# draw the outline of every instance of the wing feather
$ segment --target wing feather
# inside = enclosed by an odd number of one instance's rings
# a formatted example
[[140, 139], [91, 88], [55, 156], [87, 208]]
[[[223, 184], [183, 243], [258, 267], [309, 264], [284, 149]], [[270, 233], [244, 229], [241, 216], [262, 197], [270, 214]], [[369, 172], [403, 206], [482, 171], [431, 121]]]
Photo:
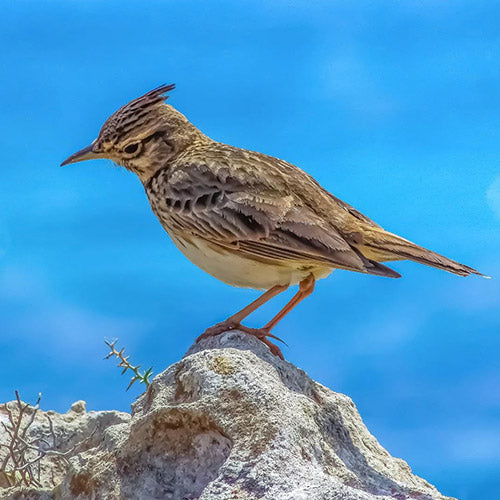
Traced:
[[299, 197], [290, 192], [286, 193], [273, 189], [268, 185], [258, 185], [254, 179], [251, 185], [245, 184], [241, 180], [222, 171], [224, 175], [202, 163], [175, 170], [164, 170], [148, 183], [146, 190], [155, 211], [166, 228], [182, 232], [208, 241], [213, 244], [232, 249], [256, 260], [268, 259], [285, 265], [328, 266], [376, 274], [386, 274], [371, 264], [324, 218], [319, 215]]

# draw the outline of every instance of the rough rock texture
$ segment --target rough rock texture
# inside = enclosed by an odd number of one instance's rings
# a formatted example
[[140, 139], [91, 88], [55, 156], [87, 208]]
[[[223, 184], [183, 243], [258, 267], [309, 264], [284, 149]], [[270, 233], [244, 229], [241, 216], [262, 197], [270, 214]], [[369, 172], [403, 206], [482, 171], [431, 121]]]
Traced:
[[366, 429], [352, 401], [346, 396], [335, 393], [310, 379], [302, 370], [273, 356], [261, 342], [235, 330], [195, 344], [183, 358], [155, 378], [149, 390], [134, 403], [130, 421], [117, 413], [103, 434], [93, 437], [93, 446], [71, 458], [71, 466], [59, 485], [51, 491], [23, 493], [26, 496], [7, 496], [2, 498], [71, 499], [271, 500], [384, 500], [389, 499], [446, 500], [433, 486], [413, 474], [406, 462], [391, 456]]
[[[44, 450], [50, 449], [62, 453], [71, 452], [73, 448], [80, 453], [98, 446], [104, 439], [104, 431], [117, 424], [130, 422], [130, 414], [116, 411], [96, 411], [87, 412], [85, 401], [76, 401], [66, 413], [62, 414], [52, 411], [45, 412], [38, 410], [32, 423], [28, 428], [27, 424], [32, 418], [34, 411], [32, 406], [27, 407], [22, 420], [21, 430], [27, 427], [27, 432], [24, 440], [29, 443], [35, 443]], [[42, 488], [31, 490], [25, 489], [21, 491], [14, 488], [8, 489], [4, 479], [0, 473], [0, 498], [15, 498], [19, 499], [36, 498], [53, 498], [52, 493], [53, 488], [61, 483], [67, 473], [68, 467], [67, 460], [59, 455], [47, 455], [39, 461], [40, 467], [39, 475]], [[0, 444], [8, 445], [11, 440], [5, 427], [9, 425], [8, 407], [12, 413], [15, 422], [17, 422], [18, 409], [16, 401], [0, 405]], [[29, 450], [27, 454], [27, 462], [32, 460], [39, 454], [33, 450]], [[2, 463], [7, 452], [4, 445], [0, 450], [0, 463]], [[33, 466], [36, 478], [38, 478], [38, 466]]]

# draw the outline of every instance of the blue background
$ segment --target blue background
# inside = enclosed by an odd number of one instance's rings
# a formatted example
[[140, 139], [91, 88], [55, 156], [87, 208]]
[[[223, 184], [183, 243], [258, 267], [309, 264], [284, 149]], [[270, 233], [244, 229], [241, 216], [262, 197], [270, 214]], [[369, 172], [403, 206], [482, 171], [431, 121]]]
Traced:
[[[0, 151], [0, 401], [12, 400], [15, 387], [27, 401], [43, 392], [43, 407], [65, 412], [73, 401], [85, 398], [90, 409], [127, 409], [140, 388], [124, 391], [127, 381], [105, 356], [104, 338], [118, 337], [135, 361], [159, 371], [180, 358], [198, 334], [253, 299], [257, 292], [230, 288], [198, 270], [177, 251], [150, 210], [140, 182], [133, 175], [102, 160], [59, 169], [59, 162], [94, 139], [103, 121], [121, 105], [163, 82], [178, 84], [169, 102], [216, 140], [282, 157], [304, 168], [332, 191], [390, 230], [475, 267], [497, 279], [461, 278], [411, 263], [394, 263], [404, 279], [392, 280], [339, 271], [318, 284], [316, 292], [275, 329], [290, 344], [284, 355], [325, 385], [352, 396], [369, 428], [390, 452], [407, 460], [414, 470], [449, 495], [476, 500], [500, 499], [500, 262], [500, 168], [499, 164], [500, 112], [500, 5], [496, 2], [471, 1], [201, 2], [64, 1], [32, 2], [3, 2], [0, 29], [1, 146]], [[288, 297], [291, 291], [251, 317], [250, 326], [262, 325]]]

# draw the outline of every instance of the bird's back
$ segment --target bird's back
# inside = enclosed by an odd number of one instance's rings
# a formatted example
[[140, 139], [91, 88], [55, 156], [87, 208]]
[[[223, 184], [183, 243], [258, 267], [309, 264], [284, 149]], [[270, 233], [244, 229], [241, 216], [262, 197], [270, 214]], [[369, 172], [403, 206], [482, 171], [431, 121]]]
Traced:
[[[312, 242], [316, 249], [324, 244], [325, 253], [329, 253], [329, 242], [323, 242], [314, 228], [321, 233], [333, 235], [335, 239], [342, 238], [357, 260], [363, 261], [363, 269], [351, 269], [396, 277], [397, 273], [375, 262], [399, 260], [411, 260], [461, 275], [480, 274], [475, 270], [422, 247], [385, 230], [379, 225], [347, 203], [332, 195], [311, 176], [291, 163], [265, 154], [207, 140], [186, 148], [168, 167], [168, 178], [175, 182], [185, 177], [188, 184], [194, 171], [197, 175], [218, 183], [229, 192], [238, 190], [251, 204], [254, 200], [261, 217], [266, 217], [267, 211], [275, 221], [280, 213], [286, 226], [287, 215], [295, 211], [302, 219], [303, 230], [299, 236], [306, 244]], [[338, 262], [338, 248], [334, 248], [333, 267], [350, 267]]]
[[360, 223], [375, 227], [380, 227], [373, 221], [346, 203], [334, 196], [325, 189], [310, 175], [298, 167], [284, 160], [265, 154], [228, 145], [220, 142], [212, 141], [198, 144], [188, 148], [176, 158], [170, 167], [172, 173], [185, 168], [186, 163], [194, 165], [204, 165], [216, 176], [222, 180], [226, 179], [235, 180], [250, 190], [254, 189], [256, 194], [262, 189], [273, 193], [278, 197], [293, 197], [296, 204], [310, 207], [313, 212], [321, 216], [327, 221], [335, 225], [336, 229], [344, 228], [348, 231], [351, 225]]

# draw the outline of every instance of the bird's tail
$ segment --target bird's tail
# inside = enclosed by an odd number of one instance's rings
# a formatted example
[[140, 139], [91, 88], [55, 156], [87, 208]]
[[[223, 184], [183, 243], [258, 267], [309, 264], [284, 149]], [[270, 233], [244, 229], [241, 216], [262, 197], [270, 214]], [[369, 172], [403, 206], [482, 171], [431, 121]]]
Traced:
[[489, 278], [473, 268], [457, 262], [437, 253], [415, 244], [408, 240], [380, 228], [371, 228], [363, 234], [363, 243], [359, 247], [363, 254], [371, 259], [379, 261], [410, 260], [446, 271], [461, 276], [466, 276], [473, 274]]

